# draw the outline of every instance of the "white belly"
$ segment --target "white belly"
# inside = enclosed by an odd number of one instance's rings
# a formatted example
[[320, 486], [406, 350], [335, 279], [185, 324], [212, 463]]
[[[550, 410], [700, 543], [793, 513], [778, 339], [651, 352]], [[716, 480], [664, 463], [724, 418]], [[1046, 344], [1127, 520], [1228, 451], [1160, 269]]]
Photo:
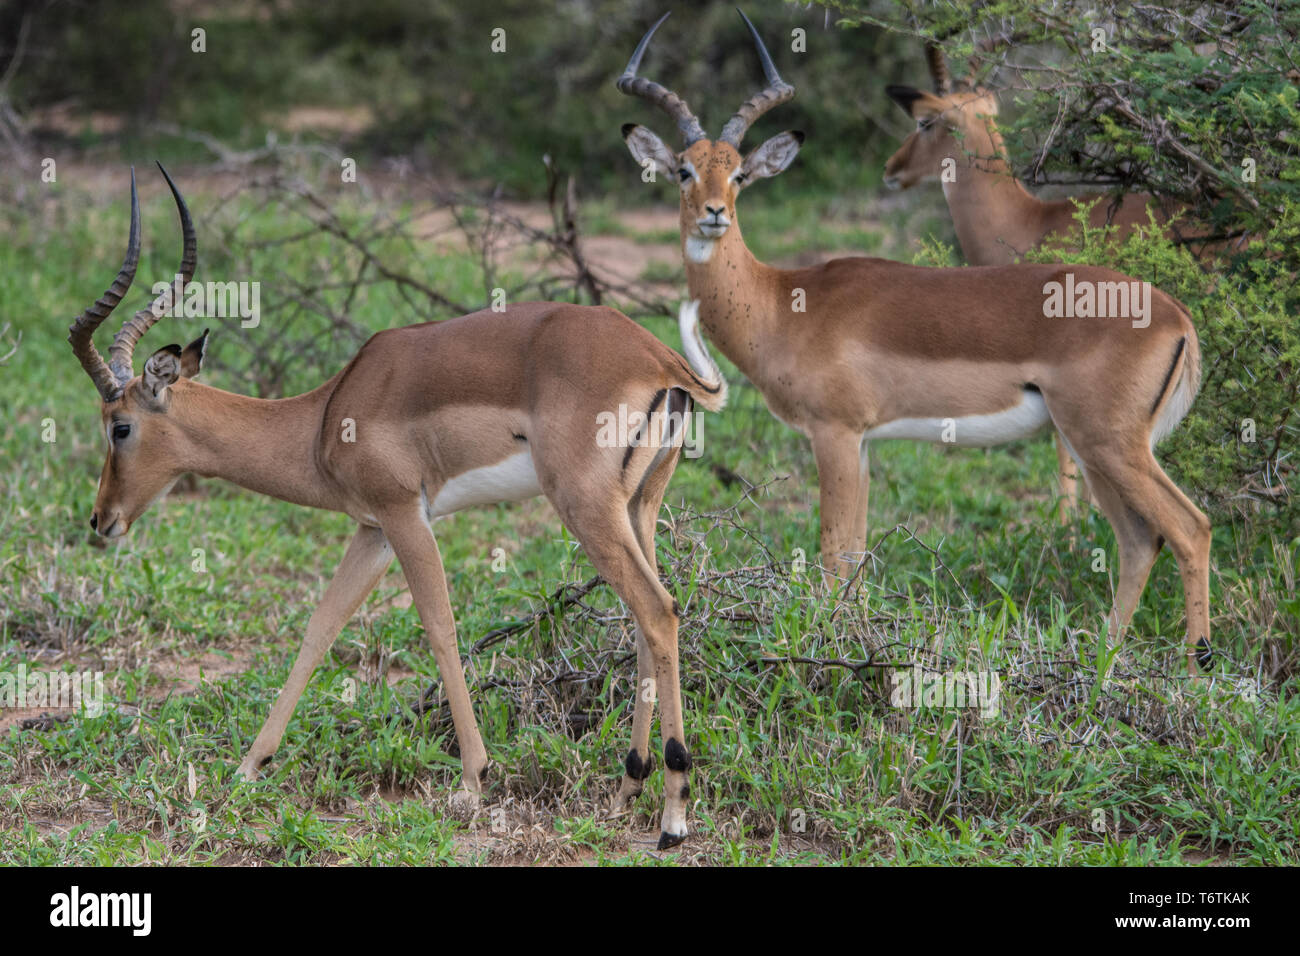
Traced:
[[464, 472], [448, 480], [441, 488], [428, 508], [428, 518], [433, 519], [473, 506], [523, 500], [540, 495], [542, 491], [530, 452], [525, 451], [512, 456], [496, 464]]
[[1030, 437], [1048, 425], [1051, 420], [1041, 393], [1025, 389], [1021, 403], [999, 412], [961, 417], [935, 418], [901, 418], [880, 425], [867, 431], [864, 436], [868, 439], [907, 439], [951, 444], [967, 447], [986, 447]]

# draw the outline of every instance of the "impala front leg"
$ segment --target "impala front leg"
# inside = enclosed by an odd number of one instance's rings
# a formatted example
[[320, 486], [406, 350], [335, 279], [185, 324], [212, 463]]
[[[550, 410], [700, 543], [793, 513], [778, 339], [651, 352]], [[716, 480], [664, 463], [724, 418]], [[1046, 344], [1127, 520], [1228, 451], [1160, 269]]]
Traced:
[[862, 505], [861, 528], [865, 539], [866, 479], [865, 459], [859, 454], [863, 444], [861, 436], [844, 429], [835, 428], [813, 432], [812, 443], [817, 465], [820, 491], [821, 555], [827, 589], [835, 590], [851, 577], [866, 541], [854, 540], [858, 533], [859, 524], [858, 505]]
[[855, 553], [866, 554], [870, 477], [868, 443], [866, 439], [861, 438], [859, 448], [859, 474], [858, 493], [854, 516], [853, 535], [850, 544]]
[[304, 640], [297, 659], [264, 725], [236, 772], [247, 779], [256, 779], [262, 766], [269, 761], [280, 744], [288, 722], [312, 674], [344, 625], [374, 588], [391, 562], [394, 553], [379, 528], [363, 527], [358, 529], [320, 603], [309, 619]]
[[452, 802], [459, 810], [472, 811], [478, 806], [488, 765], [488, 759], [473, 712], [460, 658], [454, 617], [449, 599], [444, 570], [436, 540], [420, 514], [415, 512], [381, 518], [387, 535], [398, 557], [427, 636], [432, 648], [450, 707], [462, 763], [462, 789]]

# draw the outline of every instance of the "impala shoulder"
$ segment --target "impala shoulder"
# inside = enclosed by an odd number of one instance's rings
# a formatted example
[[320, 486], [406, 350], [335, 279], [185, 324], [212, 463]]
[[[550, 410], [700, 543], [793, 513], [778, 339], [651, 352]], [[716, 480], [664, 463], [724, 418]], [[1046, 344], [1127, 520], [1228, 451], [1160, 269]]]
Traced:
[[388, 341], [382, 338], [390, 332], [399, 330], [384, 330], [370, 337], [342, 369], [320, 387], [326, 394], [322, 409], [317, 446], [320, 454], [326, 455], [338, 440], [347, 418], [355, 421], [355, 411], [349, 413], [349, 408], [358, 405], [356, 387], [360, 382], [363, 392], [368, 378], [364, 372]]

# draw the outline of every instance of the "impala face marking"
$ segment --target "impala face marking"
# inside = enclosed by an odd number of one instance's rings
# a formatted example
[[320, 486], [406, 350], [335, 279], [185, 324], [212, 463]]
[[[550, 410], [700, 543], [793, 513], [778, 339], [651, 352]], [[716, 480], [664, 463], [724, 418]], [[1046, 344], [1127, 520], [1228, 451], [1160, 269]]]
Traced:
[[[110, 289], [72, 324], [69, 342], [101, 397], [102, 424], [109, 446], [90, 523], [101, 536], [118, 537], [184, 472], [225, 478], [243, 487], [291, 502], [350, 514], [359, 526], [307, 627], [300, 653], [265, 723], [239, 766], [239, 776], [254, 778], [275, 752], [308, 680], [343, 626], [398, 557], [438, 665], [456, 733], [463, 773], [453, 805], [467, 813], [478, 805], [488, 764], [466, 685], [442, 560], [429, 521], [467, 506], [546, 494], [602, 576], [627, 604], [635, 621], [638, 665], [631, 748], [614, 806], [623, 810], [640, 792], [651, 765], [650, 734], [656, 699], [639, 691], [648, 681], [656, 687], [665, 752], [665, 792], [659, 847], [672, 847], [687, 836], [688, 762], [679, 683], [677, 604], [659, 580], [653, 537], [663, 495], [682, 450], [680, 443], [623, 449], [599, 446], [592, 427], [603, 409], [647, 406], [653, 396], [681, 415], [695, 402], [712, 411], [725, 404], [726, 384], [696, 333], [685, 359], [615, 309], [535, 302], [375, 334], [340, 373], [306, 395], [268, 401], [228, 393], [194, 381], [206, 350], [206, 334], [188, 346], [168, 345], [151, 355], [139, 377], [131, 370], [134, 345], [191, 281], [196, 259], [194, 231], [184, 202], [171, 180], [185, 235], [178, 282], [118, 331], [106, 362], [91, 337], [129, 289], [139, 259], [139, 210], [133, 174], [131, 231], [126, 259]], [[692, 330], [696, 311], [683, 306], [681, 328]]]
[[[789, 168], [804, 138], [796, 132], [780, 133], [740, 159], [740, 143], [751, 122], [792, 95], [748, 18], [767, 86], [743, 104], [716, 141], [709, 141], [683, 98], [636, 73], [656, 25], [643, 37], [617, 84], [622, 92], [645, 99], [676, 119], [685, 147], [676, 154], [644, 126], [623, 127], [632, 157], [669, 175], [689, 161], [694, 172], [680, 191], [680, 227], [688, 284], [708, 336], [760, 390], [772, 414], [810, 438], [819, 478], [822, 562], [831, 586], [852, 579], [865, 553], [869, 475], [866, 440], [885, 437], [943, 441], [950, 425], [954, 444], [984, 445], [1020, 439], [1050, 424], [1083, 464], [1099, 505], [1115, 529], [1121, 554], [1119, 582], [1108, 623], [1113, 638], [1128, 624], [1160, 548], [1168, 542], [1182, 571], [1187, 618], [1185, 650], [1189, 672], [1195, 673], [1199, 641], [1208, 637], [1209, 520], [1166, 477], [1149, 450], [1152, 443], [1179, 422], [1197, 392], [1200, 370], [1199, 342], [1186, 310], [1169, 296], [1153, 293], [1149, 324], [1044, 316], [1044, 288], [1066, 278], [1067, 267], [1040, 264], [969, 269], [925, 269], [873, 258], [842, 258], [805, 269], [775, 269], [757, 260], [745, 244], [735, 207], [740, 188]], [[973, 115], [991, 129], [996, 105], [981, 94], [941, 103], [926, 93], [893, 94], [921, 114], [908, 147], [915, 162], [890, 166], [899, 186], [931, 174], [960, 117]], [[984, 160], [967, 129], [956, 183], [969, 181]], [[1108, 270], [1075, 266], [1067, 270], [1093, 286], [1130, 279]]]

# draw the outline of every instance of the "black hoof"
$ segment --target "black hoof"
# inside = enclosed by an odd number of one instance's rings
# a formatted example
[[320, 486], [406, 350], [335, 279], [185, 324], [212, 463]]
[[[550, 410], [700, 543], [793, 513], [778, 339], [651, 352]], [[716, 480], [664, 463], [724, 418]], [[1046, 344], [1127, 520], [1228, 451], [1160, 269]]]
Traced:
[[1203, 635], [1197, 642], [1196, 646], [1197, 652], [1197, 661], [1202, 671], [1207, 671], [1213, 666], [1214, 660], [1213, 652], [1206, 638]]
[[686, 834], [671, 834], [667, 832], [662, 832], [656, 849], [660, 851], [670, 849], [682, 843], [686, 838]]

